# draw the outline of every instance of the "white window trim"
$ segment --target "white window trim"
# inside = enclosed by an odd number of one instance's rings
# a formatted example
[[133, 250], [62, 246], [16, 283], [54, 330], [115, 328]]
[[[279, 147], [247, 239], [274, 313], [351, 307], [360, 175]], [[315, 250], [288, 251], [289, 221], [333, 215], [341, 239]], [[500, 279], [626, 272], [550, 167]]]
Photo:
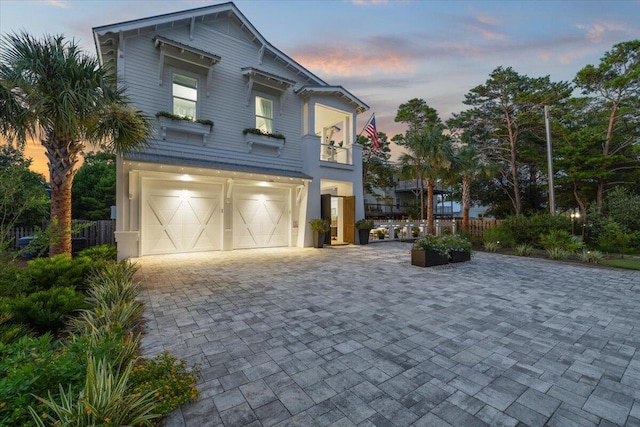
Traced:
[[279, 133], [276, 126], [277, 122], [276, 118], [277, 116], [275, 113], [278, 107], [278, 100], [273, 96], [263, 93], [264, 92], [253, 91], [251, 98], [253, 100], [252, 105], [252, 113], [253, 127], [256, 128], [256, 119], [258, 116], [256, 110], [256, 97], [264, 98], [269, 100], [273, 102], [272, 115], [272, 128], [271, 133]]
[[202, 91], [201, 87], [202, 81], [202, 76], [196, 73], [181, 69], [172, 67], [168, 70], [169, 84], [169, 99], [168, 104], [170, 108], [167, 110], [173, 113], [173, 102], [174, 98], [173, 93], [173, 78], [174, 74], [183, 75], [183, 76], [195, 79], [197, 81], [197, 85], [196, 116], [192, 119], [196, 120], [200, 119], [201, 112], [202, 96]]

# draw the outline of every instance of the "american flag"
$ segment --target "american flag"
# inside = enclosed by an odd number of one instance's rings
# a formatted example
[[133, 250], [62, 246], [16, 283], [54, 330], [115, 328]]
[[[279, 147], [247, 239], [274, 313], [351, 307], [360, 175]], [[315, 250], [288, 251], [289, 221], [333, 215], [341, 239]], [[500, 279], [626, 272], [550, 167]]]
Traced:
[[379, 138], [378, 138], [376, 126], [375, 121], [375, 113], [371, 118], [367, 124], [364, 129], [367, 134], [371, 139], [373, 145], [373, 150], [376, 151], [379, 149]]

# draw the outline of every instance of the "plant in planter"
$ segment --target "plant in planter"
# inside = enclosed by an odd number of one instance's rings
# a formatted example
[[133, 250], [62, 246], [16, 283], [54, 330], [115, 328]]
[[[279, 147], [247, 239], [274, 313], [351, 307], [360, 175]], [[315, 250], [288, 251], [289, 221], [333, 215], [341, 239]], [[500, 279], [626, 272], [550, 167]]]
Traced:
[[379, 240], [380, 239], [384, 239], [386, 235], [386, 230], [381, 228], [376, 230], [376, 234]]
[[189, 116], [182, 116], [171, 113], [167, 111], [159, 111], [156, 115], [157, 118], [163, 117], [167, 118], [171, 120], [181, 120], [193, 122], [198, 123], [212, 127], [214, 125], [213, 121], [206, 119], [195, 119]]
[[242, 131], [244, 135], [251, 134], [265, 136], [276, 139], [285, 140], [285, 136], [279, 133], [273, 133], [263, 132], [262, 130], [255, 128], [246, 128]]
[[449, 234], [441, 236], [441, 241], [448, 249], [450, 260], [453, 263], [468, 261], [471, 259], [471, 252], [472, 246], [470, 241], [462, 235], [458, 234]]
[[316, 248], [323, 248], [324, 244], [324, 239], [325, 233], [329, 232], [330, 228], [330, 223], [325, 219], [317, 218], [313, 218], [309, 223], [313, 232], [314, 246]]
[[415, 226], [411, 228], [412, 237], [415, 238], [419, 237], [420, 229], [420, 228]]
[[411, 264], [422, 267], [427, 267], [447, 264], [449, 261], [449, 254], [448, 249], [438, 237], [428, 234], [416, 241], [413, 246], [411, 252]]
[[359, 235], [359, 241], [362, 246], [368, 244], [370, 231], [374, 228], [374, 224], [373, 220], [361, 219], [355, 222], [355, 226], [358, 231]]

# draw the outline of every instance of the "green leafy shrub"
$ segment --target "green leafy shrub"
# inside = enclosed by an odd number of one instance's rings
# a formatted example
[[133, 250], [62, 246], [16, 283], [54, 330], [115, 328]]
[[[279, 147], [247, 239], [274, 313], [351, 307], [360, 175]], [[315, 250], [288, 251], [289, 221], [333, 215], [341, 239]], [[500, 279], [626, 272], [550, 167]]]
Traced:
[[67, 318], [76, 312], [89, 307], [84, 295], [76, 291], [71, 287], [58, 287], [28, 294], [22, 294], [16, 297], [9, 299], [3, 303], [3, 310], [12, 314], [14, 323], [24, 324], [42, 333], [47, 331], [56, 332], [63, 326]]
[[91, 270], [92, 266], [91, 258], [83, 257], [69, 258], [63, 254], [48, 258], [42, 258], [29, 261], [27, 268], [24, 271], [25, 279], [30, 285], [31, 291], [49, 289], [55, 287], [67, 287], [80, 288]]
[[417, 240], [413, 245], [413, 249], [423, 250], [428, 251], [435, 251], [445, 255], [449, 255], [449, 247], [444, 243], [442, 239], [436, 236], [430, 234], [426, 234], [425, 236]]
[[25, 325], [9, 323], [12, 318], [12, 314], [5, 312], [0, 312], [0, 343], [5, 344], [9, 344], [16, 341], [20, 338], [29, 335], [30, 331]]
[[91, 302], [97, 305], [108, 306], [134, 301], [139, 292], [139, 286], [134, 277], [138, 267], [127, 260], [117, 264], [113, 263], [107, 264], [102, 268], [90, 274], [87, 280], [87, 293]]
[[117, 246], [110, 244], [104, 244], [95, 246], [82, 250], [78, 255], [78, 257], [83, 257], [88, 258], [95, 262], [99, 261], [104, 262], [116, 262], [117, 258]]
[[461, 234], [445, 234], [441, 236], [440, 235], [440, 239], [443, 245], [444, 245], [451, 251], [464, 251], [471, 252], [472, 248], [472, 244], [468, 238]]
[[375, 225], [373, 220], [362, 219], [358, 219], [360, 220], [356, 221], [355, 226], [358, 230], [369, 230], [373, 229]]
[[84, 376], [85, 362], [75, 354], [64, 347], [49, 334], [38, 337], [23, 337], [10, 345], [0, 344], [0, 426], [35, 426], [27, 408], [32, 405], [39, 414], [43, 414], [43, 406], [37, 401], [33, 395], [46, 395], [48, 391], [52, 391], [53, 396], [57, 396], [58, 384], [64, 384], [74, 390], [78, 390], [81, 386]]
[[595, 263], [595, 264], [599, 263], [604, 259], [604, 255], [600, 251], [594, 250], [584, 250], [580, 253], [580, 257], [583, 262], [591, 263]]
[[539, 240], [542, 247], [547, 250], [558, 248], [570, 253], [574, 253], [581, 249], [583, 246], [582, 242], [568, 232], [563, 230], [552, 230], [550, 233], [541, 235]]
[[600, 232], [597, 242], [599, 248], [606, 252], [622, 253], [626, 253], [630, 245], [632, 237], [628, 230], [616, 222], [610, 219], [605, 224]]
[[164, 351], [152, 359], [145, 359], [133, 368], [130, 379], [130, 389], [132, 393], [144, 394], [152, 392], [158, 401], [156, 410], [163, 415], [170, 413], [181, 405], [197, 398], [199, 392], [195, 385], [198, 379], [196, 374], [187, 370], [184, 360], [179, 360]]
[[115, 369], [119, 370], [126, 366], [129, 361], [133, 360], [139, 356], [139, 351], [140, 335], [136, 335], [132, 332], [112, 324], [110, 328], [96, 329], [87, 328], [83, 334], [74, 333], [70, 335], [64, 343], [71, 353], [77, 354], [86, 360], [90, 355], [99, 360], [102, 359], [109, 360], [111, 364]]
[[484, 244], [484, 248], [487, 252], [491, 252], [492, 253], [496, 252], [499, 247], [499, 242], [495, 241], [485, 241]]
[[515, 240], [508, 229], [503, 227], [500, 224], [494, 227], [484, 230], [483, 236], [483, 240], [486, 248], [486, 243], [490, 242], [496, 244], [496, 248], [500, 246], [510, 247], [515, 245]]
[[535, 246], [541, 246], [540, 241], [540, 236], [547, 234], [555, 230], [571, 231], [571, 219], [564, 216], [538, 213], [530, 216], [519, 215], [517, 216], [510, 216], [504, 219], [496, 228], [502, 229], [505, 234], [509, 238], [504, 240], [506, 246], [511, 246], [522, 243], [529, 243]]
[[533, 246], [527, 243], [523, 243], [518, 245], [514, 248], [516, 255], [520, 256], [524, 256], [527, 257], [531, 255], [533, 250]]
[[570, 252], [560, 247], [551, 247], [546, 250], [547, 252], [547, 256], [551, 259], [556, 260], [560, 260], [568, 258]]
[[45, 427], [45, 418], [48, 425], [57, 425], [85, 427], [94, 426], [118, 426], [133, 425], [152, 426], [159, 415], [156, 411], [156, 403], [152, 392], [142, 393], [129, 393], [128, 388], [128, 383], [133, 365], [131, 362], [123, 372], [114, 372], [108, 361], [104, 360], [96, 361], [93, 357], [89, 357], [87, 365], [84, 387], [77, 393], [70, 388], [66, 391], [60, 383], [59, 388], [59, 403], [55, 397], [48, 393], [48, 399], [38, 397], [37, 399], [45, 405], [46, 410], [44, 414], [38, 410], [29, 408], [32, 417], [38, 427]]
[[0, 297], [12, 297], [21, 293], [30, 292], [32, 287], [24, 273], [24, 269], [16, 266], [4, 264], [0, 270]]
[[330, 224], [328, 220], [319, 218], [314, 218], [309, 221], [312, 231], [317, 232], [322, 232], [327, 233], [330, 229]]

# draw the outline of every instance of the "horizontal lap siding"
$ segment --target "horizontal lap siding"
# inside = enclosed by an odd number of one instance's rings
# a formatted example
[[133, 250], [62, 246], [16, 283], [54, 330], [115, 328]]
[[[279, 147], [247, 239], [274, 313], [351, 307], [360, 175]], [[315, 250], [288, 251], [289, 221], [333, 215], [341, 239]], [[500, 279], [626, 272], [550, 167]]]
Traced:
[[[286, 142], [278, 158], [275, 150], [270, 151], [256, 150], [259, 154], [249, 153], [242, 129], [255, 126], [252, 101], [247, 106], [247, 78], [241, 75], [241, 67], [255, 67], [292, 80], [300, 80], [295, 74], [276, 62], [265, 53], [262, 64], [259, 63], [258, 51], [259, 47], [246, 38], [235, 24], [227, 24], [218, 20], [212, 24], [196, 23], [194, 39], [190, 41], [188, 27], [161, 31], [158, 35], [217, 55], [223, 58], [214, 67], [208, 98], [205, 91], [206, 76], [203, 69], [202, 89], [199, 93], [200, 108], [199, 118], [213, 120], [214, 126], [205, 147], [193, 135], [180, 139], [170, 132], [166, 141], [162, 140], [158, 134], [152, 142], [153, 151], [162, 154], [199, 158], [206, 157], [230, 160], [237, 158], [248, 164], [266, 165], [288, 169], [299, 169], [301, 164], [300, 152], [302, 120], [302, 100], [294, 94], [293, 88], [288, 91], [282, 115], [278, 107], [274, 113], [275, 131], [286, 135]], [[155, 114], [159, 111], [171, 109], [171, 98], [170, 65], [165, 65], [162, 87], [158, 84], [159, 74], [159, 50], [155, 48], [153, 41], [154, 32], [126, 39], [125, 51], [125, 77], [129, 95], [135, 106], [148, 114], [156, 125]], [[244, 38], [242, 40], [217, 31], [213, 27]], [[253, 89], [261, 90], [256, 84]]]

